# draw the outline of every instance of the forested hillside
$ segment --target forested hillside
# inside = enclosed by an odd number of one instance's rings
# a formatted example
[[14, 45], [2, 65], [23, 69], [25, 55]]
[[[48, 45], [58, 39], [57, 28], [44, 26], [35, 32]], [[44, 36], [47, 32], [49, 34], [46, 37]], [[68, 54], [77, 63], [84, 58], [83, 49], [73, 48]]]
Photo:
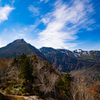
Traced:
[[[18, 95], [24, 96], [35, 95], [39, 96], [39, 98], [43, 98], [43, 99], [47, 100], [51, 98], [55, 100], [55, 99], [60, 100], [66, 100], [66, 99], [70, 100], [70, 98], [72, 98], [71, 92], [69, 91], [70, 89], [69, 87], [71, 83], [71, 76], [66, 76], [70, 74], [66, 73], [64, 76], [65, 77], [63, 81], [63, 75], [62, 77], [59, 72], [55, 70], [55, 68], [51, 66], [51, 64], [47, 61], [37, 56], [30, 57], [23, 53], [22, 55], [21, 55], [17, 58], [10, 58], [12, 59], [4, 58], [0, 59], [0, 78], [0, 87], [1, 91], [5, 94]], [[63, 86], [65, 87], [61, 87], [61, 84], [65, 85]], [[58, 80], [61, 78], [62, 78], [62, 81]], [[69, 83], [66, 86], [66, 84], [68, 81]], [[70, 97], [67, 96], [70, 95]], [[63, 93], [62, 95], [60, 94]]]

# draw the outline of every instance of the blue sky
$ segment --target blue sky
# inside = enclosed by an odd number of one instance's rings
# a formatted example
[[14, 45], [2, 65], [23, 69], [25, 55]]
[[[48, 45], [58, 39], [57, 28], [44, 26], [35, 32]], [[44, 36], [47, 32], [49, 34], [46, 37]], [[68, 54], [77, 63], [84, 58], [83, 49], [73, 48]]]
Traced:
[[43, 46], [57, 48], [63, 48], [72, 50], [76, 49], [91, 50], [100, 50], [100, 1], [98, 0], [0, 0], [0, 47], [2, 47], [13, 41], [17, 39], [22, 39], [22, 38], [27, 42], [38, 48], [42, 47]]

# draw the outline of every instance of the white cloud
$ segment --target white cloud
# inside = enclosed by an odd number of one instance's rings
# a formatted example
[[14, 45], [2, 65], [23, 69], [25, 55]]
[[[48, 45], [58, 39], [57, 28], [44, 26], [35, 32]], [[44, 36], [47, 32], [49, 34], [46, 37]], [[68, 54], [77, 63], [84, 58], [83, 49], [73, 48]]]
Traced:
[[46, 18], [42, 18], [41, 22], [42, 20], [44, 24], [47, 24], [49, 22], [50, 18], [46, 19], [48, 18], [44, 19]]
[[91, 28], [89, 26], [94, 23], [96, 22], [94, 20], [89, 18], [89, 17], [94, 11], [92, 7], [92, 3], [91, 5], [90, 2], [86, 2], [86, 0], [74, 0], [74, 1], [70, 3], [70, 2], [66, 4], [64, 4], [59, 0], [54, 4], [55, 8], [54, 11], [45, 15], [42, 19], [43, 23], [46, 24], [46, 29], [42, 31], [42, 32], [37, 35], [39, 35], [37, 41], [37, 43], [38, 47], [45, 46], [50, 46], [56, 48], [63, 47], [68, 48], [73, 47], [77, 45], [77, 43], [70, 43], [70, 41], [73, 41], [77, 39], [78, 37], [77, 38], [76, 34], [80, 29], [85, 28], [88, 30]]
[[33, 15], [37, 15], [35, 16], [39, 15], [40, 11], [39, 13], [39, 8], [35, 7], [32, 5], [31, 5], [28, 7], [29, 11], [33, 13]]
[[5, 7], [0, 7], [0, 23], [1, 23], [6, 20], [8, 20], [8, 16], [12, 10], [13, 10], [15, 9], [9, 6], [10, 5], [5, 5]]

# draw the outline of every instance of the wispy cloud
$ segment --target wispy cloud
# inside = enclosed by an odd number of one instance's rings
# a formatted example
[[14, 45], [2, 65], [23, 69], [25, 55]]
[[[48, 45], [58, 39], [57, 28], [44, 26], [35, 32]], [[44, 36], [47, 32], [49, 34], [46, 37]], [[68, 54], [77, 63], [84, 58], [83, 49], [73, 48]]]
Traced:
[[5, 7], [0, 7], [0, 23], [1, 23], [6, 20], [8, 20], [8, 17], [11, 11], [15, 9], [9, 6], [10, 5], [5, 5]]
[[43, 1], [46, 3], [50, 0], [40, 0], [40, 2], [44, 2]]
[[15, 2], [15, 0], [12, 0], [12, 6]]
[[87, 0], [74, 0], [70, 2], [65, 4], [59, 0], [54, 4], [54, 8], [55, 7], [53, 12], [48, 13], [44, 16], [43, 16], [42, 20], [45, 25], [46, 25], [46, 29], [39, 33], [38, 36], [39, 34], [37, 41], [36, 39], [38, 47], [45, 46], [50, 46], [56, 48], [63, 47], [67, 48], [74, 47], [78, 44], [76, 43], [69, 43], [77, 39], [78, 38], [76, 34], [79, 30], [84, 28], [88, 30], [92, 30], [93, 29], [89, 26], [91, 25], [96, 22], [94, 21], [96, 20], [89, 18], [91, 17], [88, 17], [92, 15], [94, 11], [92, 5], [89, 1], [87, 3]]
[[33, 15], [37, 15], [35, 16], [39, 15], [40, 11], [39, 13], [39, 8], [35, 7], [32, 5], [31, 5], [28, 7], [29, 11], [33, 13]]
[[15, 33], [15, 29], [13, 28], [12, 29]]

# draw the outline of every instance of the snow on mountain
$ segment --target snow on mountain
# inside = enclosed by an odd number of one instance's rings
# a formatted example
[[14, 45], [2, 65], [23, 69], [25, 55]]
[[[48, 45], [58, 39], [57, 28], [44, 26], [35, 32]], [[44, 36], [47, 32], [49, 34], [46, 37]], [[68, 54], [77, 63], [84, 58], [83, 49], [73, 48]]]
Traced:
[[82, 55], [86, 56], [90, 56], [90, 51], [84, 51], [80, 49], [75, 49], [77, 50], [72, 51], [75, 57], [79, 57], [80, 56], [81, 58]]
[[62, 53], [66, 53], [64, 54], [68, 55], [68, 50], [64, 49], [56, 49], [58, 50]]

